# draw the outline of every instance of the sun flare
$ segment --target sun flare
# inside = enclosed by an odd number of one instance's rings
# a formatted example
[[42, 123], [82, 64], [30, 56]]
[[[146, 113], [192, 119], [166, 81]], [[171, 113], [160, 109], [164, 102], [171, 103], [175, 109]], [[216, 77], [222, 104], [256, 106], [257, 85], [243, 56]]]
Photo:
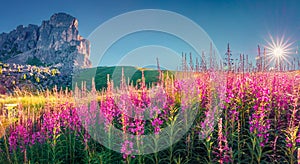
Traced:
[[280, 47], [276, 47], [273, 51], [273, 53], [275, 56], [276, 57], [281, 57], [284, 53], [283, 54], [284, 50]]
[[289, 59], [288, 61], [289, 55], [293, 54], [293, 47], [292, 49], [293, 42], [290, 42], [290, 40], [285, 38], [283, 34], [282, 37], [276, 37], [276, 39], [272, 38], [274, 37], [270, 35], [269, 34], [270, 40], [266, 40], [267, 44], [265, 47], [266, 49], [266, 53], [267, 57], [271, 60], [269, 61], [272, 62], [278, 63], [284, 61], [289, 63]]

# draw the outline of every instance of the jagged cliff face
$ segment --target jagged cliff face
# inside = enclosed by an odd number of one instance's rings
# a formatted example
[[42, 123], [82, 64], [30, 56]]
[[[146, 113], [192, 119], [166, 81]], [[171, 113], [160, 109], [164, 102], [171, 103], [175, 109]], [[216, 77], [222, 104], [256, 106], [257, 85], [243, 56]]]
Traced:
[[51, 16], [50, 20], [44, 21], [42, 22], [41, 26], [33, 25], [29, 25], [25, 27], [21, 25], [9, 33], [4, 33], [0, 34], [0, 61], [8, 63], [25, 64], [33, 64], [50, 66], [55, 64], [63, 70], [72, 70], [73, 66], [83, 68], [92, 66], [88, 58], [90, 53], [89, 50], [90, 44], [88, 40], [84, 39], [79, 35], [78, 28], [78, 20], [70, 15], [63, 13], [58, 13]]

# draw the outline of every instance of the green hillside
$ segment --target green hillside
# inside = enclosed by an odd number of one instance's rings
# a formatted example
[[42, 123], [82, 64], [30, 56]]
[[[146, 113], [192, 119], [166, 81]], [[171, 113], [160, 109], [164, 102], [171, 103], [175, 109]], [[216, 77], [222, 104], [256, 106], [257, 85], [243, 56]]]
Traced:
[[[159, 72], [157, 70], [140, 68], [129, 66], [113, 66], [109, 67], [100, 67], [82, 70], [81, 71], [76, 73], [73, 77], [73, 84], [74, 86], [76, 82], [79, 87], [81, 83], [81, 82], [85, 80], [88, 89], [90, 89], [91, 85], [91, 77], [95, 77], [96, 90], [101, 90], [106, 87], [107, 87], [107, 75], [109, 75], [110, 79], [114, 81], [114, 86], [116, 87], [120, 86], [120, 83], [122, 75], [122, 67], [124, 70], [124, 74], [126, 81], [126, 83], [132, 83], [133, 85], [137, 85], [139, 81], [141, 81], [142, 74], [142, 70], [144, 70], [144, 74], [146, 83], [148, 86], [158, 81]], [[164, 74], [166, 74], [166, 71], [163, 71]], [[170, 76], [173, 73], [169, 72]]]

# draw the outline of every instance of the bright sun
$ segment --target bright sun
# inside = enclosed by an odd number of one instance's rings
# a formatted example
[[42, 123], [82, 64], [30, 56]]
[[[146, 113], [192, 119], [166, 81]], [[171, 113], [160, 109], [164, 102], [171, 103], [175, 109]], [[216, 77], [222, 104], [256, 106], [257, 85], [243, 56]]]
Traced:
[[292, 49], [293, 42], [289, 42], [289, 39], [285, 39], [284, 36], [284, 34], [281, 38], [277, 37], [275, 40], [271, 35], [269, 35], [270, 39], [269, 41], [267, 40], [266, 39], [267, 45], [265, 46], [266, 50], [266, 54], [269, 59], [271, 59], [270, 63], [271, 62], [273, 61], [278, 62], [285, 61], [289, 63], [288, 58], [289, 55], [292, 54], [293, 54], [293, 47]]
[[281, 57], [283, 55], [284, 51], [281, 47], [277, 47], [273, 49], [273, 53], [275, 56], [276, 57]]

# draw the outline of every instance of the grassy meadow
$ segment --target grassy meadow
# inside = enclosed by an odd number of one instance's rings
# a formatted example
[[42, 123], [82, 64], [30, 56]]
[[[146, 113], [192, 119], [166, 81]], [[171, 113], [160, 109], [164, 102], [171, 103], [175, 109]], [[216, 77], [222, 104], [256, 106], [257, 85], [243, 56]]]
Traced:
[[[33, 93], [22, 90], [16, 90], [13, 94], [1, 95], [0, 102], [0, 163], [295, 163], [299, 162], [300, 142], [300, 99], [300, 71], [282, 72], [230, 73], [226, 72], [189, 72], [163, 73], [163, 78], [158, 78], [159, 72], [150, 70], [138, 70], [133, 67], [123, 68], [124, 74], [121, 69], [110, 67], [97, 70], [97, 78], [91, 84], [91, 89], [84, 84], [72, 90], [61, 90], [56, 88], [37, 93]], [[110, 145], [114, 151], [100, 143], [99, 139], [114, 145]], [[107, 136], [97, 136], [96, 130], [102, 130]], [[143, 136], [151, 136], [153, 141], [147, 143]], [[113, 128], [117, 129], [126, 135], [118, 136]], [[130, 139], [129, 135], [134, 135], [138, 140]], [[118, 77], [105, 76], [112, 73]], [[163, 144], [169, 145], [161, 150]], [[130, 72], [127, 78], [126, 72]], [[179, 138], [178, 134], [183, 134]]]

